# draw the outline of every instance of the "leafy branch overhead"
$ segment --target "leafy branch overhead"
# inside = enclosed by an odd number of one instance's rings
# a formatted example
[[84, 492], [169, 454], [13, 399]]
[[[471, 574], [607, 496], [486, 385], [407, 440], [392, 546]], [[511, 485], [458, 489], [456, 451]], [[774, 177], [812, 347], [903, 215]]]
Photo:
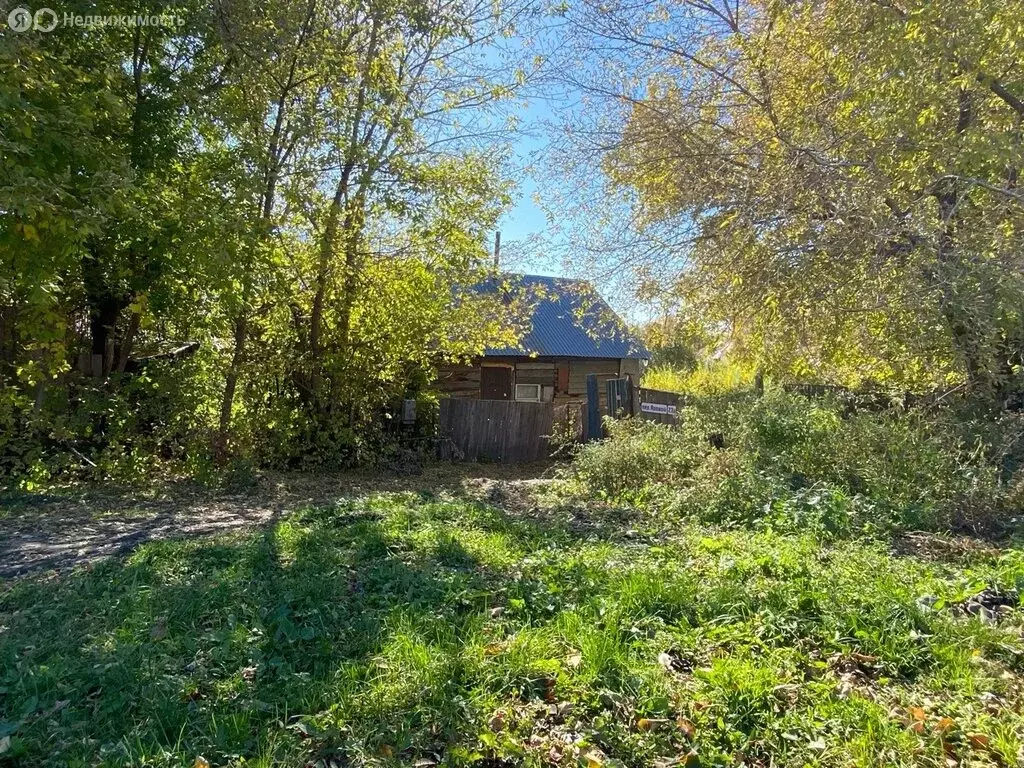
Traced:
[[[1019, 309], [1024, 291], [1024, 202], [1017, 181], [1024, 160], [1020, 20], [1024, 7], [1018, 2], [921, 2], [737, 3], [728, 1], [663, 4], [654, 10], [628, 4], [582, 5], [566, 15], [588, 44], [601, 43], [608, 64], [630, 73], [621, 86], [595, 78], [580, 83], [622, 126], [621, 134], [603, 145], [602, 164], [613, 188], [633, 195], [633, 219], [652, 245], [648, 252], [635, 245], [632, 267], [639, 276], [658, 275], [647, 293], [673, 294], [687, 313], [729, 330], [735, 347], [778, 374], [926, 386], [967, 380], [979, 391], [999, 390], [1019, 371], [1024, 333]], [[681, 269], [663, 268], [654, 262], [666, 255], [686, 257]]]

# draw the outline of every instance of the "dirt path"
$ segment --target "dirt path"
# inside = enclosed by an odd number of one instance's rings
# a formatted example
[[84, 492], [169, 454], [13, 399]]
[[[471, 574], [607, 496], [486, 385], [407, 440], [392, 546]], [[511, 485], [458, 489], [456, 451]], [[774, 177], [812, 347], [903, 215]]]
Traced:
[[130, 490], [96, 486], [67, 490], [58, 494], [19, 494], [0, 498], [0, 579], [8, 579], [34, 572], [65, 569], [104, 558], [125, 554], [148, 541], [217, 534], [261, 525], [277, 515], [311, 505], [333, 504], [342, 499], [375, 492], [408, 491], [479, 497], [493, 482], [506, 482], [539, 477], [548, 465], [435, 465], [426, 466], [421, 474], [355, 473], [325, 475], [293, 474], [268, 474], [261, 476], [253, 488], [237, 494], [220, 493], [189, 483], [171, 484], [148, 490]]

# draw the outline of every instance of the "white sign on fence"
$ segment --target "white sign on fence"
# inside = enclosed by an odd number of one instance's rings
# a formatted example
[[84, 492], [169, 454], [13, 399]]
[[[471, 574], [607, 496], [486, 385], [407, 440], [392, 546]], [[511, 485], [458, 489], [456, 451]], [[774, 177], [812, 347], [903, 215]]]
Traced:
[[649, 402], [641, 403], [641, 411], [649, 413], [664, 414], [675, 416], [677, 413], [677, 407], [673, 405]]

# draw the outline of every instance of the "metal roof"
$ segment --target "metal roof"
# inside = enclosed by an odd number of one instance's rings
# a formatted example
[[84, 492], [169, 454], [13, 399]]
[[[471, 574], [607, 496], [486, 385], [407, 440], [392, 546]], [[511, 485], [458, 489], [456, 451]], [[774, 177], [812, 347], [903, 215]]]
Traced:
[[502, 292], [508, 305], [522, 301], [525, 311], [525, 332], [517, 347], [486, 349], [485, 356], [539, 356], [632, 359], [650, 359], [650, 354], [639, 339], [631, 334], [621, 319], [587, 281], [533, 275], [506, 274], [488, 281], [480, 288], [485, 291]]

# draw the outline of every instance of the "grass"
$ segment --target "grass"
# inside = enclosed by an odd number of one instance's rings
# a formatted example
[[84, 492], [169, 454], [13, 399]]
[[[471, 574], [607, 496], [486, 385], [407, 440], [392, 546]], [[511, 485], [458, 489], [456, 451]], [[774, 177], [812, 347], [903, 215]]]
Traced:
[[965, 551], [946, 561], [894, 554], [883, 542], [823, 542], [806, 535], [688, 525], [665, 532], [655, 520], [576, 510], [532, 514], [450, 496], [401, 492], [365, 496], [285, 514], [261, 529], [211, 538], [149, 543], [125, 558], [62, 574], [18, 579], [0, 587], [0, 762], [30, 766], [139, 765], [320, 765], [736, 765], [1018, 765], [1024, 757], [1024, 651], [1020, 613], [992, 625], [951, 608], [990, 583], [1006, 590], [1024, 583], [1024, 551], [1017, 547]]

